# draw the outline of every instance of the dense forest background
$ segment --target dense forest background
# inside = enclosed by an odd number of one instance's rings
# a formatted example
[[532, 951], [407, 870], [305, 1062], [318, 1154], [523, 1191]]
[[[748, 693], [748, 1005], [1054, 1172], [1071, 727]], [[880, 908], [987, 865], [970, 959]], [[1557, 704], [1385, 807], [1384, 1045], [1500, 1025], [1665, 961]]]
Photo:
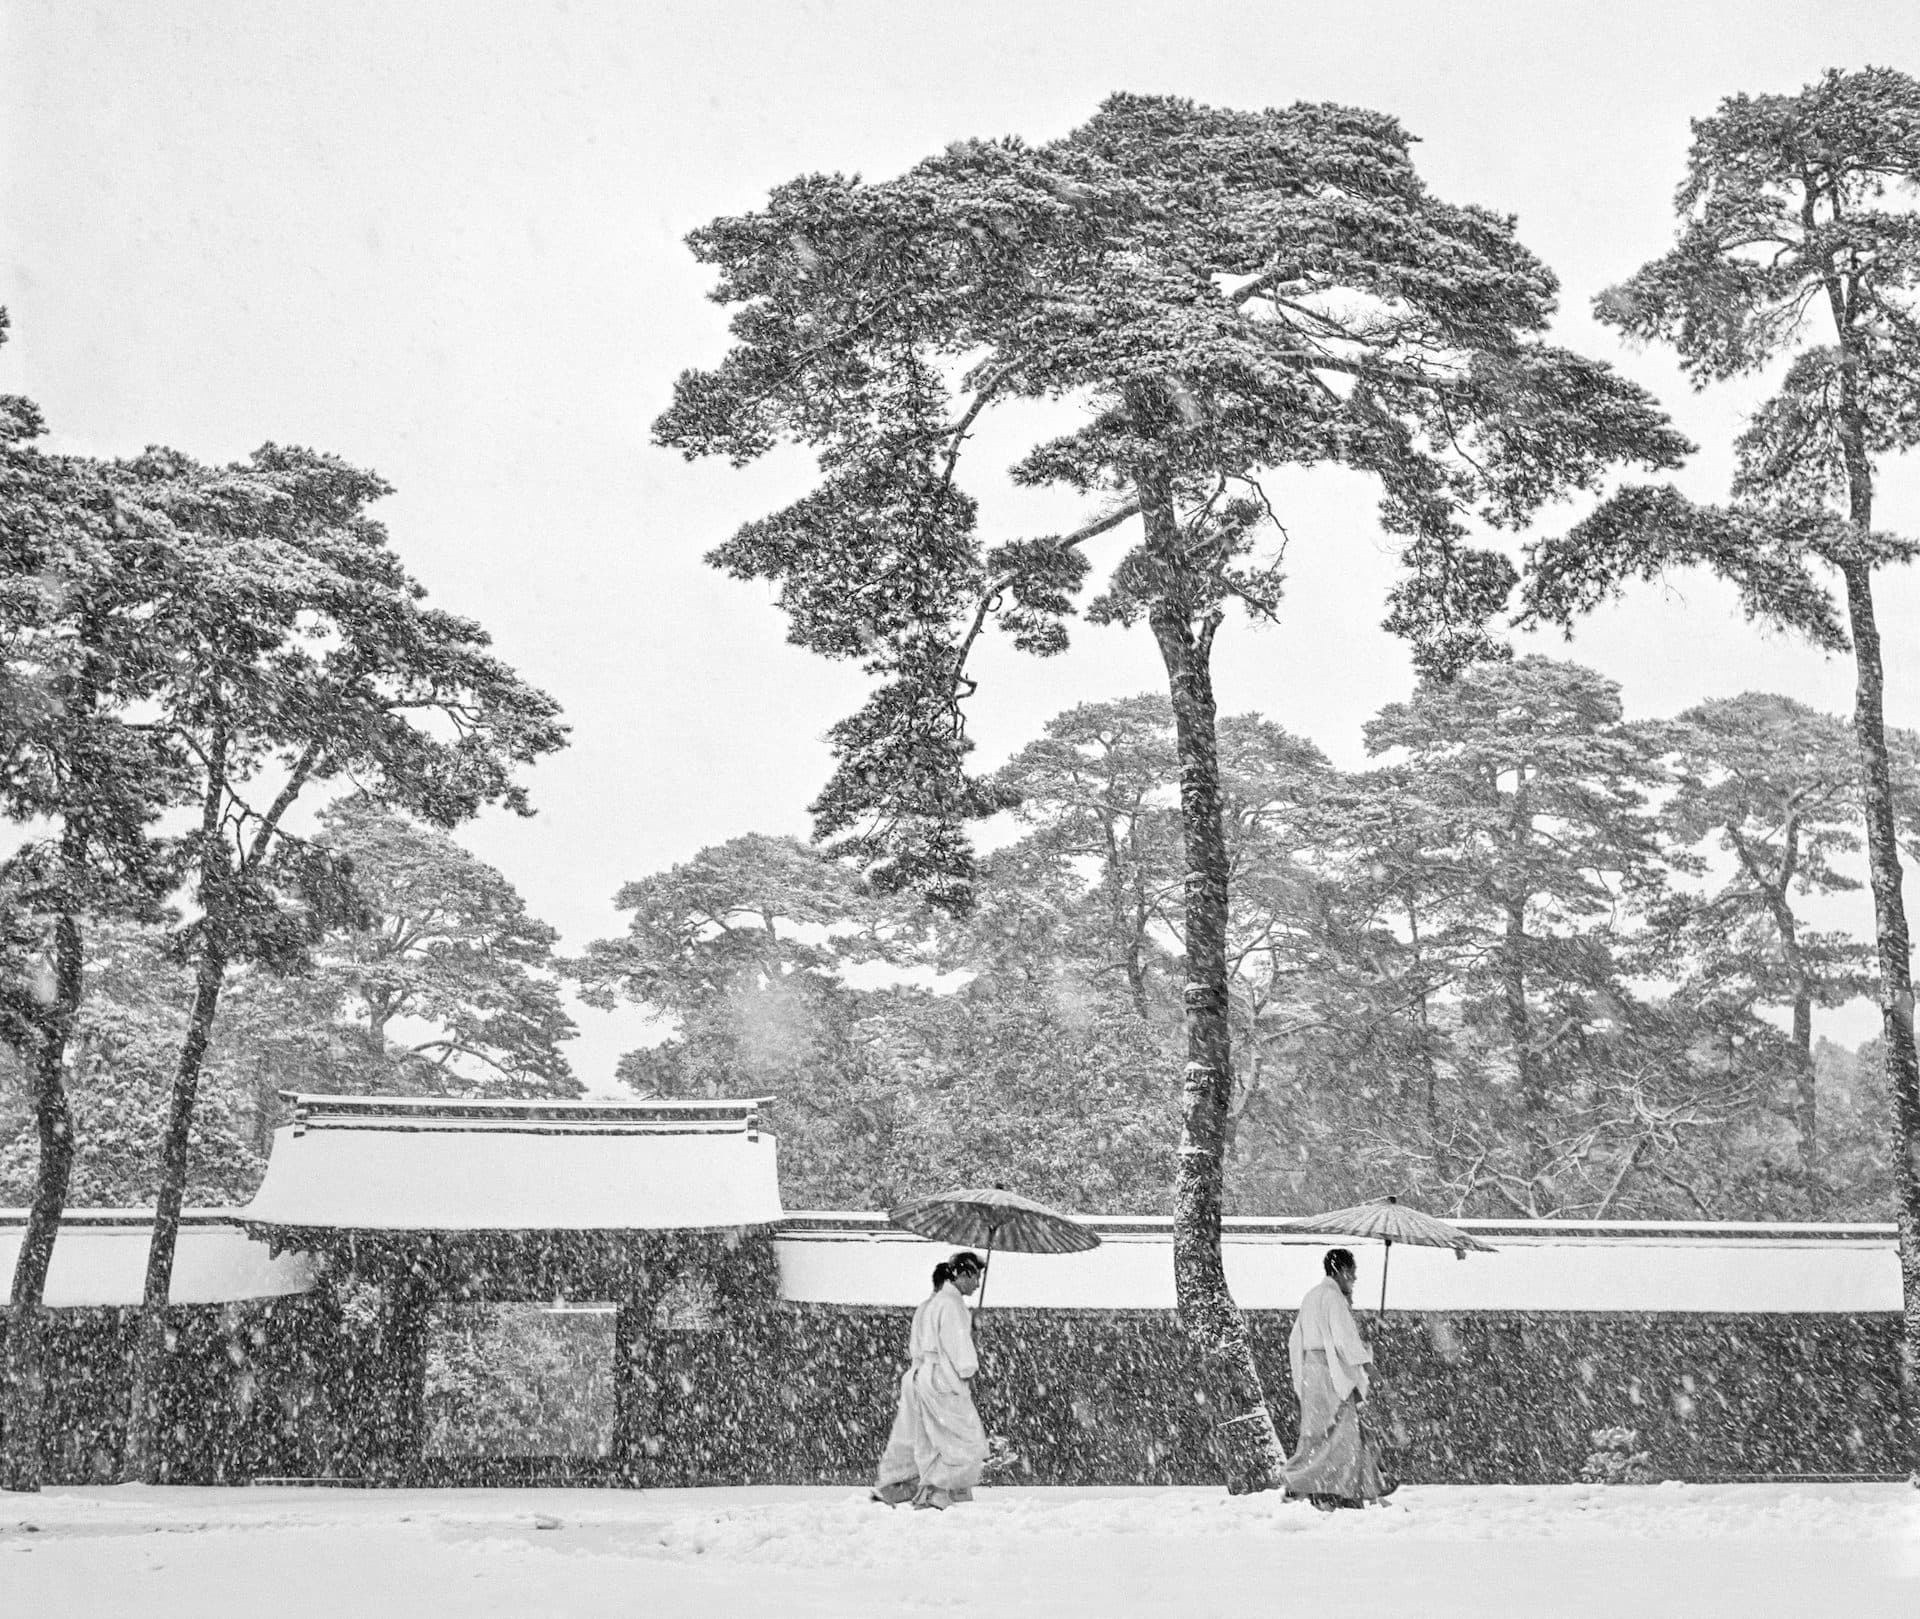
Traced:
[[[1417, 689], [1367, 726], [1368, 769], [1337, 771], [1313, 743], [1256, 714], [1221, 725], [1233, 865], [1232, 974], [1237, 1081], [1227, 1179], [1233, 1213], [1302, 1213], [1392, 1191], [1446, 1213], [1497, 1216], [1882, 1219], [1891, 1216], [1887, 1105], [1871, 1044], [1854, 1051], [1813, 1036], [1815, 1014], [1870, 990], [1871, 948], [1835, 920], [1860, 881], [1857, 789], [1843, 721], [1756, 693], [1663, 718], [1628, 718], [1613, 683], [1574, 663], [1529, 657]], [[357, 903], [331, 907], [296, 960], [233, 967], [197, 1111], [189, 1199], [220, 1205], [249, 1197], [291, 1091], [577, 1096], [563, 986], [597, 1006], [631, 1002], [656, 1014], [665, 1038], [624, 1058], [617, 1077], [639, 1095], [771, 1095], [789, 1206], [877, 1208], [934, 1184], [998, 1180], [1090, 1212], [1164, 1212], [1173, 1176], [1181, 1021], [1182, 885], [1171, 711], [1146, 695], [1063, 712], [997, 773], [1006, 812], [971, 914], [960, 919], [864, 888], [844, 866], [791, 838], [739, 837], [619, 890], [629, 930], [567, 960], [505, 879], [440, 832], [351, 796], [324, 811], [314, 837], [350, 875]], [[172, 1066], [194, 991], [173, 924], [160, 918], [97, 926], [69, 1072], [76, 1123], [76, 1204], [150, 1203]], [[31, 1196], [35, 1140], [17, 1057], [0, 1070], [0, 1203]], [[1903, 791], [1907, 848], [1920, 854], [1920, 792]], [[1898, 737], [1903, 781], [1920, 772], [1920, 740]]]

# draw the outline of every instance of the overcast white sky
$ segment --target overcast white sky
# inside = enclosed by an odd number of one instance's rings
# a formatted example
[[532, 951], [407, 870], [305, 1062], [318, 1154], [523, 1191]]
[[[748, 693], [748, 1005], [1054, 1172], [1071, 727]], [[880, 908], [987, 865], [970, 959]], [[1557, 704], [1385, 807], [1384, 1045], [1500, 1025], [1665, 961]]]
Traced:
[[[1585, 317], [1589, 297], [1665, 247], [1691, 119], [1735, 91], [1793, 91], [1828, 66], [1920, 68], [1920, 8], [1902, 0], [1300, 2], [1293, 0], [976, 0], [956, 5], [828, 0], [404, 0], [8, 0], [0, 10], [0, 298], [14, 318], [0, 383], [43, 404], [58, 448], [120, 455], [160, 441], [207, 459], [237, 458], [267, 439], [320, 446], [380, 471], [399, 491], [383, 510], [399, 550], [438, 602], [483, 620], [507, 658], [564, 703], [575, 743], [534, 777], [537, 819], [491, 816], [464, 834], [574, 946], [617, 930], [616, 887], [747, 830], [806, 834], [806, 805], [829, 771], [821, 733], [859, 701], [859, 675], [791, 648], [765, 589], [724, 580], [699, 559], [737, 525], [800, 492], [810, 469], [795, 457], [739, 471], [654, 450], [646, 434], [678, 371], [722, 352], [724, 318], [680, 238], [714, 214], [752, 209], [771, 185], [811, 169], [889, 176], [959, 137], [1064, 134], [1120, 88], [1245, 107], [1329, 99], [1389, 110], [1420, 138], [1419, 165], [1439, 195], [1507, 210], [1564, 282], [1562, 340], [1611, 359], [1658, 392], [1703, 449], [1684, 481], [1718, 497], [1746, 396], [1691, 396], [1663, 353], [1629, 354]], [[1218, 685], [1227, 710], [1258, 709], [1354, 765], [1364, 719], [1411, 685], [1405, 651], [1376, 628], [1392, 570], [1364, 484], [1335, 474], [1286, 487], [1292, 588], [1281, 627], [1223, 635]], [[1630, 714], [1668, 714], [1708, 696], [1771, 688], [1842, 713], [1851, 671], [1742, 624], [1719, 587], [1693, 580], [1592, 620], [1569, 653], [1621, 681]], [[1160, 668], [1143, 633], [1083, 629], [1066, 659], [988, 658], [975, 727], [990, 764], [1071, 703], [1157, 687]], [[1883, 587], [1891, 719], [1920, 725], [1920, 587], [1906, 579]], [[987, 520], [1020, 533], [1072, 521], [1060, 497], [991, 498]], [[632, 1023], [592, 1019], [575, 1057], [589, 1083], [608, 1073]], [[1881, 522], [1911, 532], [1920, 513], [1920, 478], [1901, 474], [1882, 493]], [[1861, 1007], [1823, 1027], [1852, 1040], [1873, 1024]]]

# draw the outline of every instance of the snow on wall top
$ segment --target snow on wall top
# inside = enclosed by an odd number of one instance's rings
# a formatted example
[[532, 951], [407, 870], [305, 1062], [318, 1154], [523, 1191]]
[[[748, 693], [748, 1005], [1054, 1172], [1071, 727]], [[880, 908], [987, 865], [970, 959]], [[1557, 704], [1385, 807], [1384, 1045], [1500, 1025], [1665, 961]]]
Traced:
[[[1874, 1313], [1900, 1309], [1900, 1284], [1892, 1226], [1641, 1225], [1576, 1222], [1462, 1222], [1497, 1243], [1499, 1252], [1455, 1261], [1447, 1251], [1395, 1246], [1389, 1278], [1388, 1305], [1406, 1310], [1770, 1313]], [[783, 1296], [796, 1302], [908, 1307], [925, 1296], [932, 1264], [949, 1250], [887, 1226], [883, 1214], [789, 1215], [774, 1232]], [[1104, 1244], [1088, 1254], [1065, 1256], [994, 1255], [987, 1306], [1167, 1310], [1173, 1306], [1170, 1226], [1166, 1220], [1091, 1218]], [[202, 1304], [303, 1293], [318, 1279], [313, 1262], [297, 1252], [276, 1257], [234, 1222], [251, 1211], [203, 1210], [184, 1214], [172, 1296], [179, 1302]], [[148, 1211], [81, 1210], [65, 1216], [45, 1300], [56, 1307], [138, 1304], [151, 1217]], [[1223, 1245], [1230, 1284], [1244, 1308], [1291, 1310], [1315, 1280], [1328, 1239], [1287, 1232], [1284, 1220], [1228, 1220]], [[0, 1210], [0, 1281], [11, 1277], [26, 1218], [23, 1210]], [[1358, 1301], [1365, 1310], [1378, 1302], [1380, 1247], [1349, 1241], [1361, 1265]]]
[[[266, 1244], [253, 1239], [231, 1222], [231, 1210], [184, 1212], [175, 1259], [171, 1295], [176, 1304], [205, 1304], [306, 1293], [318, 1276], [312, 1259], [296, 1252], [273, 1257]], [[141, 1300], [152, 1218], [150, 1211], [83, 1210], [66, 1213], [56, 1241], [43, 1302], [53, 1307], [136, 1306]], [[24, 1235], [25, 1211], [0, 1211], [0, 1280], [10, 1280]]]
[[[1760, 1313], [1863, 1313], [1899, 1311], [1901, 1287], [1893, 1227], [1646, 1226], [1462, 1221], [1499, 1250], [1456, 1260], [1451, 1250], [1393, 1246], [1386, 1304], [1400, 1310]], [[1170, 1223], [1164, 1220], [1089, 1218], [1103, 1245], [1084, 1254], [1058, 1255], [994, 1254], [985, 1291], [987, 1306], [1171, 1310], [1174, 1305]], [[884, 1216], [794, 1215], [775, 1235], [784, 1296], [793, 1301], [848, 1305], [912, 1305], [926, 1296], [932, 1265], [952, 1249], [885, 1226]], [[1322, 1275], [1321, 1257], [1330, 1245], [1349, 1246], [1360, 1264], [1356, 1303], [1368, 1311], [1380, 1302], [1381, 1245], [1288, 1231], [1282, 1221], [1228, 1221], [1222, 1252], [1231, 1291], [1243, 1309], [1291, 1311]]]
[[479, 1101], [459, 1099], [298, 1096], [293, 1124], [276, 1132], [265, 1177], [253, 1200], [236, 1217], [255, 1224], [379, 1231], [704, 1229], [772, 1223], [781, 1219], [775, 1140], [759, 1130], [759, 1101], [643, 1103]]

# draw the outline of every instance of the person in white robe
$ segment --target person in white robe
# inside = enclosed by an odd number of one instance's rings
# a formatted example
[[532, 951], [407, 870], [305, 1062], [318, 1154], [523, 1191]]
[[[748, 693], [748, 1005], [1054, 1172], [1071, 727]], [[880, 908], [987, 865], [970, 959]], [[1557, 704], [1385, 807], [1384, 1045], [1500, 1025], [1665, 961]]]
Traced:
[[979, 1287], [985, 1267], [976, 1254], [964, 1250], [934, 1268], [934, 1292], [916, 1311], [910, 1335], [910, 1363], [900, 1380], [898, 1408], [887, 1445], [879, 1463], [873, 1498], [891, 1505], [910, 1500], [916, 1508], [940, 1509], [970, 1498], [988, 1457], [988, 1439], [973, 1402], [969, 1384], [978, 1368], [966, 1298]]
[[1389, 1493], [1380, 1473], [1377, 1446], [1361, 1420], [1361, 1408], [1369, 1396], [1372, 1357], [1360, 1333], [1350, 1302], [1358, 1267], [1348, 1249], [1332, 1249], [1323, 1258], [1324, 1279], [1307, 1293], [1296, 1315], [1289, 1339], [1290, 1371], [1301, 1409], [1299, 1442], [1285, 1469], [1287, 1497], [1306, 1497], [1323, 1510], [1362, 1506]]

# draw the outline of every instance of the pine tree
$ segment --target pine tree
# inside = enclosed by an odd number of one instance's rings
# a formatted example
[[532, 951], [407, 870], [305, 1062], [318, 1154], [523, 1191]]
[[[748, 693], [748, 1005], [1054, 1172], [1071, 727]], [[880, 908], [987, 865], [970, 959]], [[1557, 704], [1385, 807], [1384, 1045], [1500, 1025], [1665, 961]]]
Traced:
[[[1390, 117], [1326, 104], [1240, 114], [1162, 97], [1114, 96], [1085, 127], [1043, 148], [1012, 139], [961, 142], [886, 183], [815, 174], [776, 188], [763, 211], [714, 221], [689, 238], [733, 315], [734, 346], [714, 370], [684, 374], [655, 434], [664, 445], [744, 462], [788, 442], [816, 452], [822, 480], [789, 508], [744, 527], [711, 558], [734, 576], [775, 582], [796, 643], [864, 666], [879, 683], [867, 705], [831, 731], [838, 768], [814, 807], [817, 832], [859, 858], [873, 881], [965, 907], [975, 878], [963, 822], [1004, 802], [965, 768], [971, 653], [990, 628], [1037, 655], [1057, 654], [1095, 540], [1132, 535], [1090, 617], [1149, 629], [1163, 662], [1174, 712], [1184, 850], [1187, 1050], [1174, 1262], [1181, 1321], [1199, 1353], [1232, 1487], [1273, 1487], [1283, 1460], [1219, 1253], [1222, 1163], [1233, 1091], [1227, 981], [1228, 871], [1211, 660], [1214, 640], [1231, 607], [1272, 618], [1280, 590], [1279, 531], [1260, 478], [1278, 468], [1339, 464], [1376, 476], [1408, 567], [1388, 619], [1438, 669], [1489, 650], [1485, 621], [1503, 605], [1515, 574], [1502, 555], [1467, 544], [1467, 515], [1514, 524], [1563, 488], [1591, 484], [1620, 458], [1670, 466], [1685, 447], [1643, 395], [1607, 370], [1539, 339], [1553, 309], [1554, 279], [1499, 215], [1434, 199], [1412, 168], [1409, 138]], [[961, 466], [987, 412], [1021, 400], [1050, 402], [1059, 428], [1010, 469], [1016, 484], [1067, 486], [1096, 507], [1073, 533], [983, 541]]]
[[1877, 465], [1920, 444], [1920, 240], [1913, 200], [1920, 191], [1920, 80], [1887, 68], [1828, 73], [1795, 95], [1732, 96], [1695, 124], [1686, 177], [1675, 198], [1680, 223], [1674, 247], [1597, 300], [1596, 313], [1632, 337], [1670, 343], [1696, 387], [1785, 365], [1778, 387], [1740, 435], [1731, 504], [1699, 507], [1668, 487], [1627, 489], [1562, 539], [1537, 547], [1529, 593], [1534, 611], [1564, 623], [1631, 581], [1679, 566], [1707, 566], [1736, 584], [1752, 615], [1802, 631], [1829, 651], [1851, 649], [1856, 677], [1853, 724], [1874, 909], [1885, 1079], [1892, 1105], [1904, 1315], [1901, 1362], [1913, 1466], [1920, 1474], [1920, 1056], [1914, 1040], [1910, 932], [1902, 890], [1894, 777], [1884, 715], [1885, 661], [1875, 599], [1876, 574], [1914, 558], [1916, 542], [1873, 528]]
[[193, 1001], [175, 1063], [134, 1365], [128, 1432], [128, 1472], [152, 1482], [161, 1467], [154, 1433], [165, 1361], [166, 1310], [197, 1092], [230, 964], [251, 960], [279, 970], [305, 966], [314, 940], [357, 901], [325, 849], [289, 833], [286, 816], [308, 790], [348, 778], [376, 801], [450, 827], [491, 803], [532, 813], [516, 770], [564, 744], [555, 704], [491, 654], [478, 624], [421, 604], [423, 589], [408, 576], [367, 507], [388, 491], [378, 478], [319, 453], [268, 445], [239, 465], [207, 468], [178, 453], [157, 449], [116, 467], [117, 482], [148, 533], [137, 562], [151, 608], [141, 624], [154, 671], [144, 720], [183, 761], [182, 801], [193, 817], [182, 843], [184, 877], [195, 911], [179, 942], [194, 975]]
[[48, 456], [34, 448], [44, 424], [30, 401], [0, 396], [0, 597], [0, 813], [24, 830], [21, 841], [0, 865], [0, 1037], [18, 1055], [28, 1080], [37, 1147], [27, 1228], [11, 1280], [0, 1430], [0, 1487], [32, 1491], [39, 1486], [44, 1343], [42, 1301], [72, 1174], [75, 1123], [65, 1080], [83, 991], [89, 926], [99, 917], [152, 916], [174, 876], [172, 850], [153, 825], [180, 787], [182, 761], [176, 746], [128, 713], [152, 688], [156, 670], [145, 618], [151, 597], [137, 569], [152, 538], [147, 523], [129, 507], [113, 467], [81, 458]]
[[1859, 850], [1862, 816], [1854, 749], [1845, 723], [1781, 696], [1751, 693], [1698, 705], [1679, 716], [1671, 728], [1679, 786], [1662, 811], [1664, 833], [1683, 852], [1711, 843], [1733, 868], [1710, 892], [1676, 903], [1661, 921], [1694, 991], [1747, 1006], [1767, 1004], [1787, 1007], [1792, 1020], [1793, 1114], [1802, 1184], [1816, 1211], [1823, 1198], [1812, 1018], [1816, 1006], [1837, 1006], [1871, 989], [1871, 952], [1842, 932], [1810, 928], [1799, 910], [1805, 897], [1857, 891], [1860, 881], [1834, 862]]

